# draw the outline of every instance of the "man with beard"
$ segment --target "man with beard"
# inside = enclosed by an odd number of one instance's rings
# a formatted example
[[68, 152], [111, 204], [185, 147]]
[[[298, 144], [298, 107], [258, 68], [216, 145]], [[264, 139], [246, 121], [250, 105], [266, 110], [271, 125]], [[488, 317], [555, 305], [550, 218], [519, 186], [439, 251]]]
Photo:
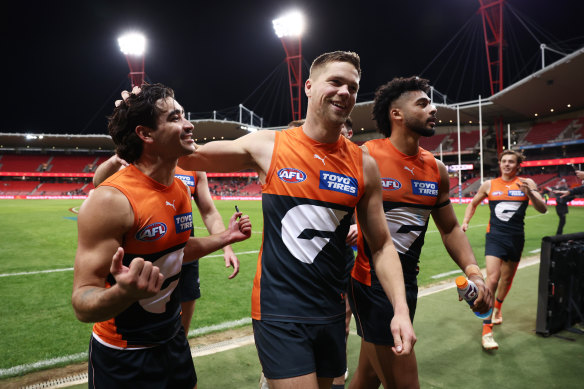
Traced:
[[[467, 238], [460, 228], [449, 198], [449, 176], [443, 163], [435, 159], [432, 154], [419, 146], [420, 136], [433, 136], [436, 122], [436, 108], [428, 98], [429, 85], [427, 80], [416, 77], [394, 79], [377, 90], [372, 113], [379, 129], [386, 137], [366, 142], [362, 147], [376, 160], [380, 169], [383, 194], [383, 205], [387, 223], [402, 264], [410, 317], [413, 321], [416, 307], [418, 263], [430, 215], [432, 216], [451, 257], [470, 279], [476, 283], [479, 289], [479, 296], [471, 309], [484, 313], [490, 309], [491, 295], [486, 286]], [[393, 341], [387, 325], [394, 315], [393, 305], [383, 294], [369, 248], [372, 242], [361, 233], [359, 224], [358, 251], [349, 289], [349, 301], [356, 320], [358, 334], [362, 338], [359, 362], [349, 388], [378, 388], [381, 382], [385, 388], [418, 388], [419, 384], [415, 352], [400, 357], [391, 352]]]

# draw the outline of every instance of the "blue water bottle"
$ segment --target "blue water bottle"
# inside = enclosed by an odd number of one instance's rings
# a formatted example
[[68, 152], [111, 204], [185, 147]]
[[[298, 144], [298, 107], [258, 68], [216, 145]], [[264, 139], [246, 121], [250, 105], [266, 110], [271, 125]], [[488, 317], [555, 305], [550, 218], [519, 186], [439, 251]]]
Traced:
[[[479, 294], [477, 286], [471, 280], [467, 280], [465, 276], [460, 276], [456, 278], [455, 283], [456, 283], [459, 296], [463, 298], [469, 305], [469, 306], [473, 306], [474, 303]], [[478, 318], [485, 319], [491, 315], [492, 307], [489, 311], [483, 314], [473, 311]]]

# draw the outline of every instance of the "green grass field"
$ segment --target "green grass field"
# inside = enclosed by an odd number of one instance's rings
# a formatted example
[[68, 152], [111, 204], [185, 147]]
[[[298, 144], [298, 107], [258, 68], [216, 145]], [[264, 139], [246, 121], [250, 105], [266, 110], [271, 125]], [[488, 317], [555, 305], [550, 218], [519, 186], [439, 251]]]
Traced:
[[[76, 246], [76, 214], [69, 210], [80, 206], [80, 200], [1, 200], [0, 205], [0, 232], [2, 239], [0, 258], [2, 264], [0, 290], [0, 380], [13, 375], [23, 374], [35, 369], [43, 369], [85, 360], [91, 325], [77, 321], [70, 304], [74, 258]], [[225, 269], [220, 251], [202, 259], [200, 268], [202, 297], [198, 302], [192, 328], [196, 330], [223, 323], [250, 317], [250, 295], [262, 230], [261, 201], [242, 201], [237, 204], [243, 212], [250, 215], [254, 231], [250, 240], [233, 245], [241, 263], [240, 273], [234, 280], [227, 280], [232, 269]], [[421, 260], [420, 286], [452, 278], [452, 274], [443, 274], [457, 269], [446, 252], [434, 225], [430, 223]], [[526, 241], [524, 256], [534, 255], [541, 245], [541, 237], [555, 234], [558, 218], [552, 206], [545, 215], [540, 215], [530, 207], [526, 219]], [[481, 206], [477, 210], [467, 234], [479, 263], [483, 267], [484, 234], [488, 218], [488, 206]], [[570, 208], [564, 233], [580, 232], [584, 230], [584, 208]], [[217, 201], [217, 207], [226, 221], [233, 212], [235, 201]], [[206, 232], [200, 219], [195, 218], [196, 234], [205, 236]], [[256, 381], [257, 359], [254, 350], [252, 375]], [[454, 205], [460, 221], [466, 206]], [[534, 327], [535, 316], [527, 318], [530, 328]], [[357, 345], [351, 353], [358, 353], [358, 339], [354, 339]], [[424, 317], [424, 308], [420, 308], [420, 314], [416, 319]], [[202, 357], [197, 366], [205, 360], [215, 357]], [[531, 292], [535, 300], [536, 290], [532, 288]], [[432, 387], [452, 387], [448, 385]], [[464, 366], [460, 372], [463, 377]]]

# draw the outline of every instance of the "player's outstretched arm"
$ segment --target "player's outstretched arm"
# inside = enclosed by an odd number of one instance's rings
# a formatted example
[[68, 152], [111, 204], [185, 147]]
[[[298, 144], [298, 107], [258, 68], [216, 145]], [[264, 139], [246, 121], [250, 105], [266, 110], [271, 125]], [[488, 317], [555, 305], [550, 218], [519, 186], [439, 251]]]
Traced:
[[373, 157], [363, 153], [365, 184], [365, 191], [357, 206], [357, 213], [362, 231], [371, 249], [373, 265], [380, 282], [394, 309], [394, 316], [391, 322], [390, 326], [394, 339], [394, 345], [393, 350], [396, 355], [409, 354], [412, 350], [416, 341], [416, 338], [410, 318], [405, 295], [405, 289], [401, 263], [390, 234], [383, 211], [380, 178], [379, 172]]
[[183, 262], [189, 262], [198, 259], [227, 245], [248, 239], [251, 236], [252, 226], [248, 215], [244, 215], [240, 212], [235, 212], [229, 221], [229, 226], [226, 230], [220, 233], [210, 235], [206, 237], [190, 237], [185, 248]]
[[[225, 227], [221, 216], [216, 208], [210, 193], [209, 190], [207, 177], [205, 172], [196, 172], [197, 180], [197, 186], [194, 198], [202, 219], [209, 233], [212, 234], [219, 233], [225, 231]], [[226, 268], [233, 267], [233, 271], [228, 278], [231, 279], [235, 277], [238, 273], [240, 264], [238, 259], [230, 245], [223, 246], [225, 264]]]
[[251, 169], [258, 172], [261, 181], [268, 172], [271, 160], [274, 145], [275, 135], [275, 131], [267, 130], [261, 130], [241, 137], [235, 140], [225, 141], [214, 141], [197, 147], [195, 151], [191, 154], [180, 158], [178, 164], [182, 169], [193, 171], [220, 172], [234, 172], [247, 169]]

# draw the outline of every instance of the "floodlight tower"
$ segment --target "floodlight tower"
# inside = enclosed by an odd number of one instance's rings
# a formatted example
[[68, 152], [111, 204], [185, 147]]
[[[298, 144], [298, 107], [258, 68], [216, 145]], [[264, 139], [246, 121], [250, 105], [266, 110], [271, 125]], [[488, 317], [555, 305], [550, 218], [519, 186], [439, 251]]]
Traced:
[[[481, 5], [479, 12], [482, 16], [484, 37], [487, 57], [491, 96], [503, 89], [503, 47], [504, 43], [503, 26], [503, 9], [505, 0], [478, 0]], [[497, 152], [500, 153], [503, 147], [503, 119], [498, 117], [495, 121], [495, 129], [497, 144]]]
[[128, 33], [118, 38], [118, 42], [121, 50], [125, 56], [130, 70], [129, 77], [133, 88], [135, 86], [142, 86], [144, 79], [144, 56], [146, 41], [144, 36], [138, 33]]
[[300, 120], [302, 113], [301, 107], [302, 87], [302, 65], [301, 42], [301, 36], [304, 29], [304, 19], [301, 13], [297, 11], [292, 11], [273, 21], [273, 26], [277, 35], [280, 39], [286, 53], [286, 59], [288, 66], [289, 84], [291, 100], [292, 116], [292, 120]]

